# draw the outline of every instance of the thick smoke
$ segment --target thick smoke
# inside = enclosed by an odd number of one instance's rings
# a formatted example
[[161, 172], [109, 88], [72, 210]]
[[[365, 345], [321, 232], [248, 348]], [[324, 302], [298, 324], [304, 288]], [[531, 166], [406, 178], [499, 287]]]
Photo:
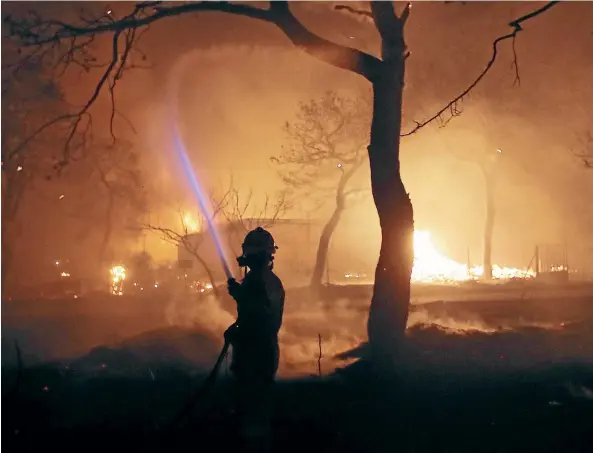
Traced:
[[[329, 373], [339, 367], [345, 366], [348, 362], [335, 357], [359, 346], [366, 341], [366, 324], [368, 305], [368, 300], [341, 298], [330, 302], [317, 299], [299, 300], [288, 292], [283, 324], [279, 337], [281, 352], [281, 360], [278, 374], [282, 377], [290, 377], [317, 374], [319, 365], [323, 374]], [[538, 329], [547, 331], [562, 330], [565, 326], [560, 319], [556, 322], [521, 319], [499, 321], [493, 320], [488, 321], [475, 312], [464, 311], [456, 313], [450, 313], [430, 309], [430, 305], [413, 307], [407, 327], [412, 340], [418, 331], [436, 329], [448, 336], [457, 337], [479, 334], [491, 335], [516, 332], [525, 329]], [[165, 317], [169, 325], [197, 330], [219, 339], [222, 346], [222, 333], [234, 321], [234, 317], [214, 296], [207, 296], [197, 303], [176, 295], [166, 306]], [[208, 364], [200, 363], [203, 367]]]
[[[223, 297], [219, 300], [211, 295], [198, 300], [179, 294], [169, 299], [139, 300], [115, 298], [77, 301], [75, 305], [29, 305], [25, 315], [12, 307], [3, 310], [3, 366], [14, 362], [14, 340], [18, 341], [26, 365], [55, 360], [82, 371], [100, 369], [104, 363], [110, 372], [124, 373], [129, 369], [160, 369], [180, 364], [205, 371], [211, 367], [223, 343], [223, 332], [235, 319], [232, 300]], [[591, 360], [593, 352], [580, 338], [589, 334], [581, 320], [590, 314], [583, 312], [583, 306], [563, 301], [562, 310], [557, 309], [558, 300], [533, 302], [525, 301], [493, 301], [477, 307], [475, 303], [438, 303], [412, 306], [408, 327], [409, 344], [416, 358], [425, 359], [425, 349], [434, 350], [429, 356], [442, 363], [455, 357], [464, 361], [479, 348], [487, 348], [480, 358], [487, 366], [491, 356], [521, 355], [518, 364], [544, 361], [552, 357], [561, 361], [575, 356]], [[308, 297], [301, 291], [288, 290], [283, 324], [280, 334], [281, 361], [278, 376], [285, 378], [318, 374], [320, 365], [323, 375], [349, 363], [336, 357], [366, 342], [366, 325], [369, 297], [341, 298], [330, 301]], [[118, 371], [119, 363], [126, 368]]]
[[[286, 376], [316, 374], [319, 360], [319, 336], [321, 336], [322, 369], [327, 372], [337, 366], [333, 358], [337, 354], [355, 347], [363, 341], [365, 334], [366, 313], [349, 306], [349, 300], [343, 299], [333, 302], [331, 308], [327, 308], [327, 304], [320, 301], [307, 301], [299, 306], [291, 306], [292, 302], [289, 297], [285, 311], [283, 325], [279, 337], [281, 352], [280, 374]], [[222, 307], [218, 299], [213, 296], [206, 296], [198, 302], [177, 294], [165, 305], [164, 316], [168, 325], [198, 330], [222, 341], [224, 331], [235, 319], [231, 313]]]

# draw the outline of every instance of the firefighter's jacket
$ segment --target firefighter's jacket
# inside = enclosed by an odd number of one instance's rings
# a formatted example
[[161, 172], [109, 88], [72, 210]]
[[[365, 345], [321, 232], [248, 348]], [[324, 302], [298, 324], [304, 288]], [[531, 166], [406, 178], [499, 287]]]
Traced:
[[234, 294], [237, 305], [237, 331], [232, 341], [233, 351], [232, 372], [238, 376], [256, 376], [273, 378], [277, 370], [279, 358], [278, 335], [282, 322], [285, 294], [283, 286], [279, 278], [268, 267], [257, 272], [249, 271]]

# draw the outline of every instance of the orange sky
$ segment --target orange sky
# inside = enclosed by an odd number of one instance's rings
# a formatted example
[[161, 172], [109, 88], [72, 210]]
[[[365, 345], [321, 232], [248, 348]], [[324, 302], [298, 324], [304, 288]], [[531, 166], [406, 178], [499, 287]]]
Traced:
[[[593, 104], [593, 46], [591, 38], [592, 3], [564, 3], [528, 24], [517, 40], [522, 86], [513, 88], [510, 46], [507, 42], [492, 73], [464, 105], [466, 112], [446, 129], [431, 127], [402, 142], [403, 177], [415, 205], [416, 227], [433, 231], [434, 241], [456, 260], [464, 261], [468, 246], [476, 256], [481, 248], [483, 216], [483, 185], [479, 172], [470, 164], [458, 161], [446, 147], [505, 147], [505, 153], [516, 162], [514, 174], [503, 176], [497, 198], [498, 213], [495, 230], [494, 261], [526, 266], [535, 243], [556, 242], [583, 230], [582, 208], [590, 205], [591, 178], [576, 165], [569, 151], [577, 135], [591, 125], [590, 113], [584, 106]], [[244, 18], [215, 14], [176, 18], [153, 25], [142, 45], [155, 69], [130, 71], [120, 83], [118, 94], [119, 108], [135, 121], [137, 146], [143, 150], [143, 164], [152, 181], [162, 181], [164, 194], [184, 188], [174, 167], [165, 128], [169, 83], [174, 76], [181, 83], [180, 112], [187, 134], [186, 143], [196, 168], [206, 186], [219, 186], [231, 173], [242, 190], [253, 189], [258, 198], [281, 187], [268, 158], [278, 153], [285, 140], [281, 126], [293, 117], [298, 101], [307, 101], [332, 88], [356, 95], [369, 89], [365, 79], [331, 67], [293, 49], [276, 28]], [[532, 2], [470, 3], [465, 6], [415, 2], [407, 33], [411, 56], [408, 62], [405, 107], [405, 120], [422, 119], [467, 85], [489, 58], [492, 38], [508, 31], [509, 20], [533, 8]], [[376, 52], [376, 38], [368, 26], [316, 2], [293, 7], [309, 28], [331, 39]], [[378, 254], [378, 225], [371, 198], [348, 211], [333, 241], [355, 243], [355, 253]], [[88, 96], [94, 73], [67, 89], [72, 100]], [[104, 116], [107, 99], [102, 98], [94, 113]], [[329, 205], [318, 214], [321, 221], [328, 216]], [[157, 251], [157, 240], [150, 244]], [[332, 27], [326, 26], [332, 16]]]
[[[465, 260], [468, 246], [476, 256], [481, 250], [483, 215], [483, 186], [480, 173], [470, 164], [458, 161], [442, 146], [445, 141], [464, 148], [505, 146], [505, 154], [519, 162], [516, 176], [503, 178], [497, 199], [499, 210], [496, 223], [494, 259], [518, 265], [528, 262], [535, 243], [561, 241], [565, 229], [578, 229], [578, 222], [566, 221], [566, 209], [573, 209], [552, 185], [564, 186], [572, 179], [573, 165], [566, 145], [589, 124], [581, 100], [593, 98], [593, 91], [587, 81], [593, 77], [593, 62], [583, 58], [592, 46], [582, 41], [591, 30], [583, 17], [586, 7], [570, 3], [529, 24], [517, 43], [522, 85], [514, 88], [510, 49], [506, 46], [494, 71], [465, 106], [467, 113], [453, 122], [448, 131], [432, 127], [402, 142], [403, 177], [415, 204], [416, 227], [433, 231], [435, 241], [456, 259]], [[272, 27], [241, 18], [216, 17], [217, 30], [212, 30], [214, 20], [197, 19], [205, 28], [199, 34], [214, 42], [224, 23], [234, 26], [231, 43], [167, 55], [168, 68], [159, 67], [160, 82], [171, 81], [176, 70], [181, 83], [181, 111], [188, 133], [186, 143], [201, 178], [208, 186], [218, 185], [232, 173], [239, 187], [252, 188], [259, 197], [280, 187], [268, 158], [278, 152], [285, 139], [280, 126], [294, 115], [297, 104], [336, 87], [350, 93], [365, 93], [368, 87], [364, 79], [329, 66], [286, 46], [286, 39]], [[532, 8], [529, 4], [471, 4], [466, 8], [419, 4], [409, 24], [408, 41], [413, 54], [409, 61], [405, 111], [407, 120], [422, 118], [467, 84], [489, 57], [492, 37], [506, 31], [507, 19]], [[375, 256], [378, 249], [378, 225], [370, 198], [347, 213], [334, 241], [365, 237], [363, 252]], [[147, 137], [159, 134], [168, 100], [162, 89], [146, 99], [138, 120], [163, 171], [169, 167], [167, 143]], [[340, 18], [335, 32], [323, 31], [337, 41], [349, 40], [350, 18]], [[310, 4], [302, 15], [313, 30], [327, 11]], [[359, 23], [352, 35], [372, 50], [373, 37]], [[250, 40], [269, 42], [270, 46], [250, 45]], [[566, 170], [566, 178], [556, 173], [559, 164]], [[178, 181], [178, 175], [171, 169], [168, 177]], [[328, 215], [328, 210], [319, 212], [320, 221]], [[525, 171], [531, 174], [526, 182]]]

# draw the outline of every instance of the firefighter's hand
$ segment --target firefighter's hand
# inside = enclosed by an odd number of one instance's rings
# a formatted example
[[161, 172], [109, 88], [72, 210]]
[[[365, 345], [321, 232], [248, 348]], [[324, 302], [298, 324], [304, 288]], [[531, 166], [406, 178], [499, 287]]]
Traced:
[[228, 284], [227, 286], [229, 294], [236, 300], [240, 293], [241, 287], [240, 283], [239, 283], [233, 278], [232, 278], [228, 280]]
[[232, 344], [237, 337], [238, 331], [238, 326], [235, 322], [224, 332], [224, 336], [225, 342]]

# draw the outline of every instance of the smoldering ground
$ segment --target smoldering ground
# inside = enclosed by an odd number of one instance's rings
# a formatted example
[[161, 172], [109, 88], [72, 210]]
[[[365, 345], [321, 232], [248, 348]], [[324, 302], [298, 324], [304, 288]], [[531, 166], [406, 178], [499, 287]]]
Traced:
[[[161, 368], [168, 364], [181, 364], [189, 369], [208, 370], [223, 344], [223, 332], [235, 319], [234, 303], [225, 295], [218, 299], [208, 296], [198, 299], [172, 295], [165, 298], [143, 299], [106, 297], [102, 300], [80, 299], [74, 301], [26, 302], [7, 306], [3, 311], [2, 367], [15, 365], [14, 341], [18, 342], [26, 366], [45, 362], [84, 363], [86, 368], [124, 375], [131, 365], [129, 360], [137, 360], [141, 368]], [[540, 362], [571, 361], [590, 363], [593, 359], [593, 343], [587, 330], [591, 323], [590, 296], [529, 300], [487, 300], [468, 302], [441, 302], [413, 305], [408, 324], [409, 349], [412, 355], [420, 354], [421, 360], [443, 364], [469, 360], [489, 368], [493, 359], [498, 368], [508, 366], [529, 366]], [[318, 374], [320, 365], [323, 375], [347, 364], [337, 356], [356, 347], [365, 341], [369, 294], [361, 294], [348, 298], [341, 294], [319, 299], [302, 290], [288, 290], [283, 325], [280, 334], [281, 360], [279, 376], [285, 378]], [[127, 358], [125, 369], [118, 370], [116, 364], [110, 365], [109, 353], [118, 358], [124, 351]]]
[[[312, 298], [303, 290], [288, 290], [283, 327], [280, 336], [282, 362], [274, 412], [274, 441], [285, 451], [376, 451], [377, 438], [394, 444], [409, 443], [402, 451], [465, 451], [496, 451], [496, 445], [509, 451], [560, 451], [569, 444], [569, 451], [587, 451], [593, 384], [593, 321], [590, 297], [584, 296], [430, 303], [414, 305], [410, 315], [407, 346], [400, 359], [398, 379], [377, 385], [357, 378], [364, 368], [354, 351], [345, 360], [335, 357], [364, 341], [370, 289], [353, 288], [357, 295], [345, 298], [343, 288], [332, 297]], [[224, 365], [218, 382], [198, 408], [189, 429], [171, 437], [162, 432], [199, 385], [222, 347], [222, 331], [234, 320], [232, 299], [207, 297], [198, 301], [181, 297], [137, 300], [127, 297], [107, 297], [102, 300], [57, 301], [38, 303], [24, 301], [3, 308], [2, 342], [3, 406], [12, 416], [2, 425], [7, 445], [36, 446], [40, 439], [65, 451], [93, 439], [88, 451], [104, 451], [107, 447], [119, 451], [171, 451], [177, 444], [214, 442], [220, 451], [234, 451], [228, 423], [228, 360]], [[19, 379], [15, 366], [15, 338], [22, 354], [24, 368]], [[324, 376], [317, 379], [319, 368]]]

